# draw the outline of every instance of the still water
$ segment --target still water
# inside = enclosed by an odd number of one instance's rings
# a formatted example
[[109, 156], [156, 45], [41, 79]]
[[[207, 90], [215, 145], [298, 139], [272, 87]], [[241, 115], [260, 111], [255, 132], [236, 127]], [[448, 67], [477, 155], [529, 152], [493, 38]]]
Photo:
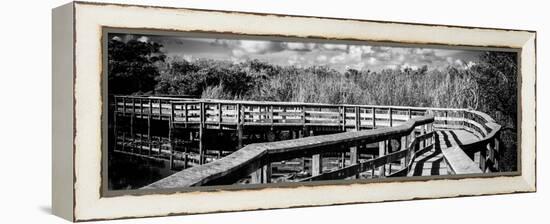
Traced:
[[108, 186], [109, 190], [128, 190], [140, 188], [177, 172], [169, 169], [169, 161], [158, 161], [111, 151], [109, 152], [108, 169]]

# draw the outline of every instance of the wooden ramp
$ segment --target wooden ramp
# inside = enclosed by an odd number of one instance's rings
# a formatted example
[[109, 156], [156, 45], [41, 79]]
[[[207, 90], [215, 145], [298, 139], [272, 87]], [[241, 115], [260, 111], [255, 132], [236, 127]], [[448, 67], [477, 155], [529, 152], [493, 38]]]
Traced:
[[450, 174], [443, 157], [442, 150], [464, 144], [471, 143], [480, 139], [470, 132], [463, 130], [441, 129], [443, 130], [437, 130], [434, 134], [434, 140], [435, 138], [434, 146], [431, 150], [427, 151], [422, 154], [417, 156], [407, 176], [421, 176], [444, 175]]

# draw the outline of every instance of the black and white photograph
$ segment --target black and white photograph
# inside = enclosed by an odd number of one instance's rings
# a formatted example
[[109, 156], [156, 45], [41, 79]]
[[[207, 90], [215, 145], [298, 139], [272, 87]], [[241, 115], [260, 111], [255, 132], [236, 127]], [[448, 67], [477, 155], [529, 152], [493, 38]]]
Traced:
[[129, 190], [182, 189], [205, 186], [248, 185], [350, 181], [406, 180], [410, 178], [469, 177], [519, 173], [518, 104], [518, 49], [409, 44], [338, 40], [253, 36], [205, 33], [172, 33], [128, 31], [115, 32], [104, 32], [104, 65], [107, 124], [104, 128], [108, 135], [104, 167], [109, 191]]

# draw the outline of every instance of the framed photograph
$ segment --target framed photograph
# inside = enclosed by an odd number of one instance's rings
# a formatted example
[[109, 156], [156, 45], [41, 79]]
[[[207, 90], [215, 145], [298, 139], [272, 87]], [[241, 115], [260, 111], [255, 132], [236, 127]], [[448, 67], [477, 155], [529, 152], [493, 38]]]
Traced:
[[535, 152], [536, 148], [535, 72], [536, 31], [386, 22], [330, 18], [75, 2], [53, 9], [53, 210], [55, 214], [72, 221], [78, 221], [312, 206], [527, 192], [536, 192]]

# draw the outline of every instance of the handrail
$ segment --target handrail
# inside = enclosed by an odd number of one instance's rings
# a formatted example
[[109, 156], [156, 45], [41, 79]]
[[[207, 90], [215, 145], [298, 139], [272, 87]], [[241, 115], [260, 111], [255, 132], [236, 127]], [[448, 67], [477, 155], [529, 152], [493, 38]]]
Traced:
[[482, 173], [482, 171], [477, 164], [468, 157], [460, 147], [456, 146], [454, 147], [448, 148], [441, 150], [444, 157], [445, 162], [448, 166], [452, 174], [463, 174]]
[[[200, 127], [219, 128], [230, 126], [230, 128], [236, 127], [238, 131], [243, 125], [267, 125], [308, 126], [312, 125], [341, 127], [344, 131], [350, 127], [358, 130], [383, 126], [394, 126], [389, 131], [407, 125], [408, 119], [417, 119], [428, 114], [433, 114], [431, 122], [438, 128], [457, 128], [466, 130], [478, 136], [479, 140], [466, 143], [459, 143], [459, 147], [472, 161], [475, 153], [480, 153], [479, 168], [484, 171], [498, 170], [498, 162], [501, 157], [499, 147], [499, 135], [501, 128], [490, 116], [482, 112], [468, 109], [370, 105], [338, 104], [340, 105], [318, 103], [250, 101], [163, 97], [123, 96], [114, 96], [115, 112], [124, 113], [132, 113], [138, 116], [169, 121], [176, 124], [184, 122], [186, 127], [200, 124]], [[287, 144], [304, 141], [299, 139], [270, 143], [251, 144], [222, 159], [228, 160], [232, 158], [236, 162], [249, 163], [253, 161], [258, 164], [251, 167], [255, 168], [266, 161], [258, 162], [258, 158], [264, 158], [264, 153], [269, 153], [272, 157], [281, 159], [283, 153], [277, 153], [277, 144]], [[459, 170], [454, 165], [453, 159], [448, 155], [445, 159], [451, 169]], [[335, 134], [351, 137], [355, 133], [364, 133], [364, 131]], [[312, 137], [303, 139], [319, 139], [326, 140], [328, 134], [321, 137]], [[188, 185], [199, 185], [206, 184], [201, 181], [196, 183], [191, 181]], [[251, 170], [243, 171], [240, 166], [230, 167], [246, 173]], [[384, 129], [370, 130], [373, 134]], [[286, 150], [292, 151], [292, 147], [287, 146]], [[215, 166], [210, 163], [202, 166]], [[188, 172], [199, 168], [190, 168]], [[292, 107], [299, 108], [293, 111]], [[211, 168], [216, 171], [216, 166]], [[213, 182], [209, 179], [206, 183]]]
[[[406, 165], [400, 170], [389, 176], [403, 176], [407, 174], [412, 166], [417, 153], [422, 149], [419, 146], [421, 142], [427, 140], [433, 136], [433, 132], [431, 132], [426, 134], [418, 136], [407, 146], [403, 149], [396, 152], [391, 153], [387, 155], [372, 159], [356, 164], [343, 168], [324, 173], [301, 180], [303, 181], [309, 181], [330, 180], [346, 178], [369, 170], [373, 170], [384, 165], [401, 160], [401, 159], [406, 158]], [[433, 147], [433, 145], [427, 145], [424, 149]]]
[[348, 149], [334, 146], [364, 144], [373, 143], [387, 140], [393, 138], [409, 135], [417, 126], [428, 124], [434, 122], [434, 117], [431, 115], [419, 118], [413, 118], [401, 125], [393, 127], [368, 130], [302, 138], [275, 142], [251, 144], [221, 159], [201, 166], [193, 167], [184, 170], [160, 180], [143, 188], [146, 189], [171, 188], [216, 184], [214, 183], [231, 183], [250, 174], [266, 163], [275, 160], [283, 160], [286, 158], [292, 158], [298, 155], [311, 155], [329, 151], [347, 151]]
[[[462, 128], [478, 133], [479, 140], [473, 142], [461, 143], [455, 148], [446, 150], [443, 151], [445, 161], [450, 168], [452, 172], [458, 174], [482, 172], [490, 172], [499, 170], [499, 159], [500, 161], [502, 151], [499, 146], [500, 141], [499, 137], [501, 126], [494, 121], [494, 119], [487, 114], [479, 111], [467, 110], [466, 111], [469, 115], [474, 117], [471, 119], [466, 119], [468, 123], [474, 126], [476, 128], [464, 127]], [[476, 153], [479, 153], [479, 161], [477, 165], [478, 169], [472, 168], [475, 164], [474, 159]], [[478, 121], [472, 120], [474, 119], [478, 119]]]

